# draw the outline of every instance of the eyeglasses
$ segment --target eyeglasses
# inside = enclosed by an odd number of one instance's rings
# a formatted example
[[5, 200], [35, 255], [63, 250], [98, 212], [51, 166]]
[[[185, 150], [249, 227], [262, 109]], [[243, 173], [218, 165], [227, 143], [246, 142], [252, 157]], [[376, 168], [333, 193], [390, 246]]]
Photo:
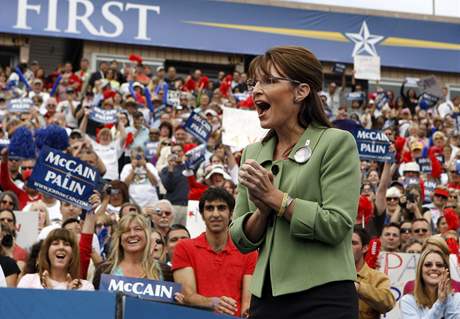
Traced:
[[168, 217], [169, 216], [173, 213], [170, 211], [168, 211], [162, 210], [158, 208], [156, 209], [155, 210], [155, 214], [159, 215], [157, 216], [162, 216], [163, 214]]
[[272, 76], [270, 76], [266, 78], [261, 80], [252, 79], [248, 79], [246, 82], [249, 91], [252, 91], [258, 82], [261, 86], [263, 86], [272, 85], [278, 83], [280, 82], [278, 81], [288, 81], [294, 84], [299, 85], [302, 83], [299, 81], [288, 78]]
[[420, 251], [408, 250], [407, 253], [420, 253]]
[[408, 234], [412, 232], [413, 231], [409, 228], [401, 228], [400, 231], [402, 233]]
[[399, 201], [399, 198], [397, 197], [388, 197], [387, 196], [386, 201], [390, 202], [391, 201]]
[[14, 202], [5, 200], [2, 200], [1, 203], [5, 205], [14, 205]]
[[9, 218], [0, 218], [0, 222], [13, 223], [14, 221], [13, 219]]
[[24, 170], [30, 169], [31, 170], [35, 167], [32, 166], [21, 166], [21, 169]]
[[427, 268], [433, 268], [431, 267], [436, 266], [436, 268], [446, 268], [446, 265], [444, 263], [438, 262], [432, 263], [434, 262], [426, 262], [422, 265]]
[[112, 225], [109, 223], [98, 223], [94, 226], [97, 228], [108, 227]]
[[156, 239], [155, 242], [157, 245], [164, 245], [164, 242], [160, 239]]
[[422, 228], [417, 228], [419, 229], [414, 229], [414, 233], [427, 233], [428, 231], [428, 229]]

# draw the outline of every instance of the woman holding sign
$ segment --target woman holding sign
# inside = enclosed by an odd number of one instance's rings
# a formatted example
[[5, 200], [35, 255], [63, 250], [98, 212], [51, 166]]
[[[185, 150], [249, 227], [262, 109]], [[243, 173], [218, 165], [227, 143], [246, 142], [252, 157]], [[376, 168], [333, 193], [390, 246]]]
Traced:
[[34, 274], [27, 274], [22, 278], [18, 284], [17, 288], [38, 288], [66, 290], [94, 290], [93, 286], [90, 282], [80, 279], [80, 266], [79, 247], [75, 235], [66, 229], [59, 228], [50, 232], [46, 239], [41, 246], [38, 259], [38, 264], [39, 272]]
[[356, 218], [360, 181], [360, 164], [356, 144], [351, 134], [331, 127], [318, 94], [322, 90], [322, 65], [311, 52], [301, 47], [287, 46], [272, 48], [263, 55], [255, 58], [250, 65], [248, 85], [251, 89], [261, 126], [270, 130], [262, 141], [248, 146], [244, 151], [241, 161], [237, 201], [231, 231], [233, 242], [244, 253], [259, 249], [259, 257], [250, 288], [252, 295], [249, 318], [358, 318], [358, 298], [355, 286], [356, 274], [353, 255], [350, 248], [354, 222]]

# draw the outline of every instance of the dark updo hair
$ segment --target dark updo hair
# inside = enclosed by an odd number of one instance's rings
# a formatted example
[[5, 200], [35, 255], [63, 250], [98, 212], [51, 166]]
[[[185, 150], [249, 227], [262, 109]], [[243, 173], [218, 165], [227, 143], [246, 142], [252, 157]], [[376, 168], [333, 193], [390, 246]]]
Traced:
[[[250, 63], [248, 74], [250, 78], [265, 77], [267, 78], [271, 76], [270, 68], [273, 66], [280, 75], [299, 82], [308, 84], [311, 89], [310, 93], [302, 102], [301, 108], [298, 117], [299, 124], [304, 128], [313, 123], [322, 126], [333, 127], [324, 111], [323, 105], [318, 93], [322, 90], [323, 78], [322, 65], [312, 52], [300, 46], [279, 46], [270, 49], [263, 55], [257, 57]], [[264, 143], [275, 134], [271, 129], [264, 139]]]

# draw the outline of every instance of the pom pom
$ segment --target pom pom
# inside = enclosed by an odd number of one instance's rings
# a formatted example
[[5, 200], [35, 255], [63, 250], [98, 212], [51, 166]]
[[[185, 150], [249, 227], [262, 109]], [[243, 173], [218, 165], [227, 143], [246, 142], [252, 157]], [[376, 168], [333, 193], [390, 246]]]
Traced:
[[64, 150], [69, 147], [69, 137], [65, 129], [59, 126], [55, 125], [51, 125], [46, 128], [47, 132], [47, 136], [45, 140], [45, 145], [46, 145], [52, 148], [60, 150]]
[[460, 219], [455, 211], [451, 208], [448, 208], [444, 210], [444, 215], [446, 222], [448, 225], [449, 230], [452, 230], [457, 231], [457, 230], [460, 226]]
[[110, 99], [115, 97], [116, 93], [115, 91], [109, 90], [105, 90], [103, 93], [103, 99], [106, 100]]
[[378, 258], [381, 248], [381, 242], [379, 238], [374, 238], [370, 241], [368, 250], [365, 257], [364, 256], [365, 261], [370, 268], [375, 269], [377, 268], [377, 264]]
[[8, 148], [9, 158], [25, 159], [31, 159], [36, 157], [33, 136], [31, 131], [25, 127], [18, 127], [14, 132], [10, 141]]
[[371, 200], [367, 196], [361, 195], [359, 199], [357, 221], [364, 224], [363, 227], [368, 224], [373, 215], [373, 204]]
[[143, 59], [140, 55], [134, 54], [130, 54], [128, 58], [131, 62], [137, 63], [139, 65], [143, 63]]
[[40, 128], [35, 131], [34, 139], [35, 141], [35, 145], [37, 153], [37, 155], [45, 144], [46, 136], [47, 136], [47, 132], [45, 128]]

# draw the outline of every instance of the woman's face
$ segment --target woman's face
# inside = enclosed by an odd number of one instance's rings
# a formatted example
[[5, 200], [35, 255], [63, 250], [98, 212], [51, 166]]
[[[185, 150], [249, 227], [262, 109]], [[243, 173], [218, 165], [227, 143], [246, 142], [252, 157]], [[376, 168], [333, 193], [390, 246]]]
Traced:
[[162, 256], [164, 249], [164, 243], [159, 233], [155, 232], [152, 232], [151, 235], [152, 246], [151, 253], [154, 259], [159, 260]]
[[13, 210], [14, 208], [14, 202], [10, 195], [5, 195], [1, 201], [0, 202], [0, 209], [8, 209]]
[[166, 126], [162, 126], [160, 129], [160, 137], [169, 138], [169, 136], [171, 133], [170, 128]]
[[422, 278], [427, 286], [437, 286], [441, 279], [441, 276], [446, 267], [443, 260], [439, 254], [435, 253], [428, 254], [423, 262], [422, 269]]
[[377, 172], [378, 171], [371, 171], [368, 176], [368, 181], [372, 184], [378, 184], [379, 180], [379, 176]]
[[65, 241], [61, 239], [57, 239], [52, 242], [48, 250], [48, 257], [50, 261], [51, 268], [60, 269], [67, 269], [72, 259], [72, 248], [70, 242]]
[[443, 147], [445, 143], [445, 142], [443, 137], [438, 135], [435, 139], [434, 137], [434, 145], [438, 147]]
[[279, 77], [286, 78], [286, 76], [278, 73], [273, 66], [270, 69], [270, 75], [266, 76], [257, 74], [255, 80], [258, 81], [253, 90], [252, 95], [259, 119], [261, 127], [267, 129], [274, 129], [285, 128], [286, 126], [297, 125], [297, 117], [300, 107], [293, 102], [295, 97], [292, 83], [286, 80], [270, 80], [271, 77]]
[[113, 206], [117, 207], [122, 205], [123, 203], [123, 195], [120, 189], [116, 188], [112, 188], [112, 190], [110, 194], [110, 204]]
[[45, 212], [44, 208], [39, 207], [39, 208], [34, 209], [34, 211], [38, 211], [38, 219], [39, 219], [38, 223], [39, 227], [43, 228], [45, 226], [46, 222], [46, 210]]
[[133, 220], [121, 235], [121, 245], [125, 253], [137, 253], [142, 251], [146, 248], [147, 242], [146, 233], [142, 225], [137, 222], [138, 221]]
[[443, 233], [447, 231], [449, 226], [448, 225], [445, 218], [444, 217], [440, 217], [440, 219], [438, 229], [439, 233]]

